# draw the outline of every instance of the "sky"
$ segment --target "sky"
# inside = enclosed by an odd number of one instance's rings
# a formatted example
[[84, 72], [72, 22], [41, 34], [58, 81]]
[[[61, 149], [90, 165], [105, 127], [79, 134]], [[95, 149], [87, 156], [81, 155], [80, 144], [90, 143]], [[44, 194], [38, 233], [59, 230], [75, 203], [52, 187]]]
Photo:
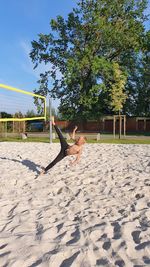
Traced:
[[[67, 17], [67, 14], [72, 11], [72, 8], [76, 6], [76, 0], [0, 0], [0, 84], [4, 84], [31, 92], [38, 87], [37, 81], [39, 78], [39, 74], [45, 70], [44, 64], [38, 68], [34, 70], [33, 68], [33, 64], [29, 55], [32, 47], [30, 43], [34, 40], [38, 40], [38, 34], [43, 33], [45, 34], [50, 32], [50, 20], [58, 15], [62, 15], [63, 17]], [[59, 101], [55, 100], [57, 101], [53, 101], [53, 106], [57, 108]], [[2, 98], [0, 101], [0, 105], [2, 105]], [[4, 100], [3, 103], [4, 106]]]
[[[56, 17], [58, 15], [62, 15], [63, 17], [67, 17], [67, 14], [72, 11], [72, 8], [76, 6], [77, 0], [0, 0], [0, 68], [0, 84], [4, 84], [8, 85], [32, 92], [38, 86], [37, 81], [39, 78], [39, 74], [45, 70], [45, 66], [41, 65], [38, 69], [34, 70], [33, 68], [33, 64], [29, 55], [31, 48], [31, 42], [34, 40], [38, 40], [38, 34], [43, 33], [45, 34], [50, 32], [50, 28], [49, 24], [51, 19]], [[53, 106], [57, 108], [59, 101], [55, 100], [57, 101], [53, 101]], [[147, 14], [150, 10], [150, 0], [149, 1], [147, 12]], [[147, 23], [146, 28], [150, 27]], [[0, 105], [2, 103], [0, 98]]]

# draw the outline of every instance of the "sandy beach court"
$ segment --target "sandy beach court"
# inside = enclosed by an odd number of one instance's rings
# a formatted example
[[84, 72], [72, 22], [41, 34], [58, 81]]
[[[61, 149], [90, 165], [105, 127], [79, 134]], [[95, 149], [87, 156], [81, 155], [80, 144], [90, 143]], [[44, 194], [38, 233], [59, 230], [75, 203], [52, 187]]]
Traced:
[[150, 145], [142, 145], [86, 144], [80, 162], [74, 166], [69, 165], [70, 160], [75, 157], [67, 157], [57, 164], [45, 175], [38, 176], [42, 166], [46, 167], [56, 156], [60, 148], [60, 144], [32, 143], [12, 143], [2, 142], [0, 146], [0, 267], [93, 267], [97, 266], [110, 267], [116, 266], [137, 267], [150, 266]]

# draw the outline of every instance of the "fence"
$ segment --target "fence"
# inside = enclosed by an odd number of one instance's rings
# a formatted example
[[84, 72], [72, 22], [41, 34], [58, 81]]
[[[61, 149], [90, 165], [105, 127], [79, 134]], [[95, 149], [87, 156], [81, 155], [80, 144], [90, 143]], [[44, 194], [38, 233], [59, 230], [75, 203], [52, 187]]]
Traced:
[[[82, 122], [68, 121], [56, 121], [57, 124], [66, 134], [72, 131], [75, 125], [78, 125], [78, 134], [83, 133], [87, 133], [88, 136], [93, 133], [96, 137], [98, 133], [103, 134], [113, 134], [113, 129], [114, 117], [112, 116], [106, 116], [96, 121], [85, 121], [81, 123]], [[32, 136], [49, 136], [49, 122], [44, 123], [46, 122], [40, 121], [39, 120], [38, 125], [39, 127], [39, 123], [41, 128], [37, 127], [37, 122], [28, 122], [22, 121], [24, 122], [0, 122], [0, 137], [19, 136], [20, 136], [20, 133], [24, 132], [28, 132]], [[146, 134], [150, 135], [150, 118], [140, 117], [126, 117], [126, 133], [129, 134], [135, 133], [136, 134]], [[120, 120], [116, 119], [115, 127], [116, 133], [117, 135], [119, 132], [119, 121]], [[124, 123], [122, 120], [122, 134], [124, 131]], [[41, 127], [42, 122], [43, 123], [43, 127]]]
[[[77, 124], [78, 126], [78, 130], [84, 132], [92, 132], [99, 133], [97, 132], [106, 133], [113, 133], [113, 123], [114, 117], [112, 116], [107, 116], [102, 118], [97, 121], [85, 121], [81, 123], [69, 121], [58, 121], [56, 122], [59, 127], [65, 131], [72, 131], [73, 127]], [[146, 117], [126, 117], [126, 132], [129, 133], [150, 133], [150, 118]], [[119, 131], [119, 119], [116, 119], [116, 133], [120, 132]], [[122, 120], [122, 128], [124, 131], [124, 123]]]

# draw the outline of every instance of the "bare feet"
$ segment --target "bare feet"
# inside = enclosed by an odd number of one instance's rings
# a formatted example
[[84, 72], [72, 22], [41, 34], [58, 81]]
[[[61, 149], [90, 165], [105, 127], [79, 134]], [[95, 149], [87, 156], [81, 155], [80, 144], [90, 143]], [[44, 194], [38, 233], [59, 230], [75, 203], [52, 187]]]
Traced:
[[40, 176], [46, 173], [44, 168], [43, 168], [40, 173], [35, 176], [35, 180], [36, 179]]
[[46, 174], [45, 170], [43, 169], [40, 173], [40, 175]]
[[51, 117], [52, 125], [55, 125], [54, 116]]

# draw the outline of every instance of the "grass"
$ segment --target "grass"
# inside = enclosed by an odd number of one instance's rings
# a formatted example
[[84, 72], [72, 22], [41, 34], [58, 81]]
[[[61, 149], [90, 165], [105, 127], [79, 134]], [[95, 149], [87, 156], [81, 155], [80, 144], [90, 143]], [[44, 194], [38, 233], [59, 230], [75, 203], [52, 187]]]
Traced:
[[[87, 143], [99, 143], [116, 144], [150, 144], [150, 139], [140, 139], [139, 137], [135, 139], [101, 139], [100, 141], [92, 140], [92, 139], [87, 141]], [[24, 140], [19, 137], [12, 137], [6, 138], [2, 137], [4, 138], [0, 138], [0, 142], [25, 142], [23, 143], [32, 142], [39, 142], [48, 143], [50, 142], [48, 137], [29, 137], [29, 138]], [[53, 140], [53, 143], [58, 143], [59, 141], [60, 140], [57, 139]]]
[[150, 140], [138, 139], [101, 139], [100, 141], [92, 140], [88, 141], [88, 143], [98, 143], [113, 144], [150, 144]]

